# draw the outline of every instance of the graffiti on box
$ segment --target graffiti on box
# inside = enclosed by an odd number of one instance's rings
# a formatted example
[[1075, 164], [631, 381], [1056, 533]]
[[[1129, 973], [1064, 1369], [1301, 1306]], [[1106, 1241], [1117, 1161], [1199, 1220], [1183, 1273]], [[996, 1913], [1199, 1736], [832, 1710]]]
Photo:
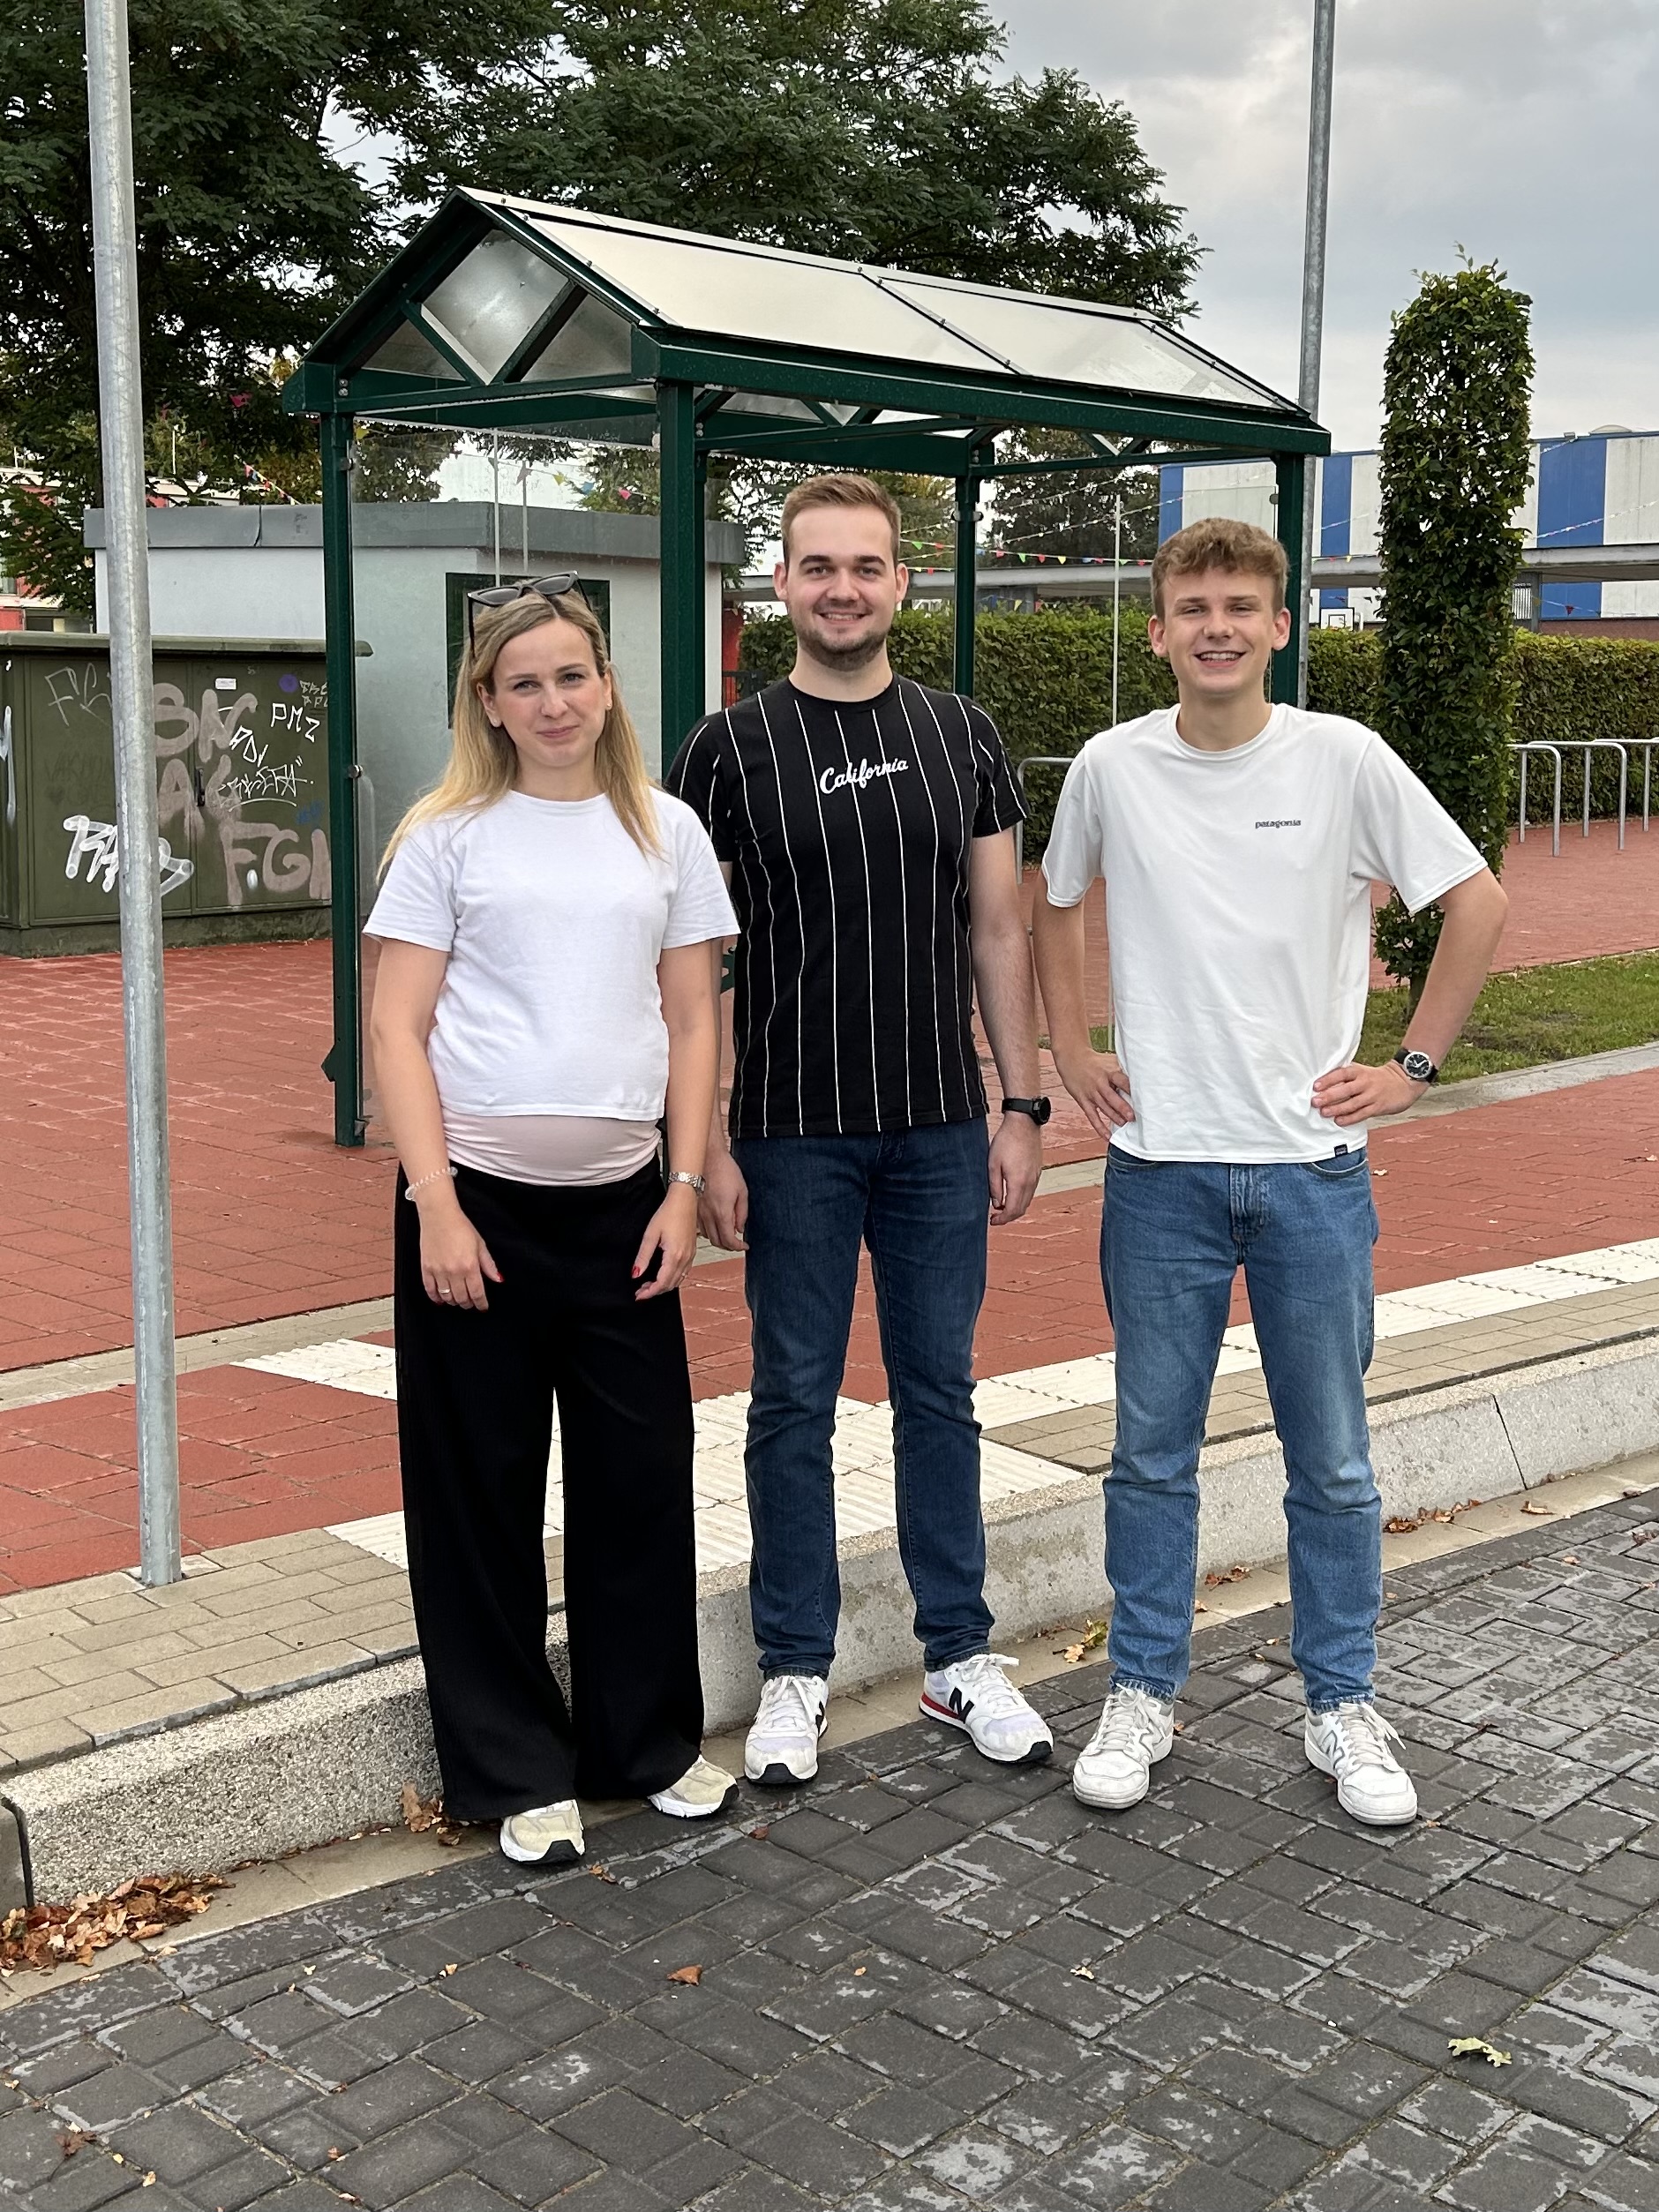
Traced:
[[[113, 890], [119, 871], [117, 825], [92, 820], [83, 814], [67, 817], [63, 824], [71, 839], [64, 872], [68, 880], [77, 880], [83, 858], [86, 860], [86, 880], [91, 883], [102, 871], [104, 891]], [[186, 857], [175, 855], [166, 836], [157, 838], [161, 896], [180, 887], [194, 874], [194, 863]]]
[[[251, 892], [326, 902], [330, 891], [330, 844], [322, 821], [327, 748], [319, 747], [327, 697], [325, 685], [287, 670], [272, 671], [269, 693], [219, 677], [192, 701], [175, 682], [156, 681], [153, 692], [162, 896], [183, 887], [215, 848], [222, 865], [226, 904], [239, 910]], [[102, 663], [70, 664], [46, 675], [47, 698], [66, 724], [76, 716], [110, 716], [108, 674]], [[103, 889], [112, 889], [119, 875], [114, 828], [82, 814], [64, 819], [71, 840], [64, 871], [73, 880], [85, 864], [86, 881], [101, 875]], [[172, 849], [187, 846], [195, 859]]]

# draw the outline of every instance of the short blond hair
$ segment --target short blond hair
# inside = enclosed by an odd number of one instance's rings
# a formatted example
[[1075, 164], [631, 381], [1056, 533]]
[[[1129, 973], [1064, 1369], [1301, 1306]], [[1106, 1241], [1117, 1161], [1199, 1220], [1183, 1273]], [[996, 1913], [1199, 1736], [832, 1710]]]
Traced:
[[788, 567], [791, 529], [800, 513], [814, 507], [856, 508], [863, 506], [878, 511], [886, 518], [891, 533], [894, 566], [897, 567], [901, 556], [901, 519], [899, 506], [890, 493], [869, 477], [852, 472], [820, 475], [795, 486], [787, 496], [783, 509], [780, 532], [784, 567]]
[[1286, 605], [1288, 568], [1286, 551], [1278, 539], [1256, 525], [1229, 517], [1212, 517], [1198, 520], [1162, 542], [1151, 566], [1153, 613], [1163, 619], [1164, 588], [1168, 579], [1217, 569], [1260, 575], [1272, 582], [1275, 613]]

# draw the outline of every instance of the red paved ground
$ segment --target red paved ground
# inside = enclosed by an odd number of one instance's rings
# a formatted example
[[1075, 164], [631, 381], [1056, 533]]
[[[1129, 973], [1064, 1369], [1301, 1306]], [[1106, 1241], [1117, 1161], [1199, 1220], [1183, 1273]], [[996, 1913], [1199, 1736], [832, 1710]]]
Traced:
[[[1377, 1251], [1377, 1286], [1385, 1290], [1659, 1234], [1659, 1072], [1382, 1131], [1372, 1138], [1382, 1236]], [[394, 1410], [389, 1403], [229, 1367], [185, 1376], [180, 1383], [184, 1533], [192, 1548], [309, 1527], [390, 1510], [397, 1505]], [[131, 1564], [136, 1556], [131, 1393], [122, 1390], [0, 1416], [0, 1593]], [[985, 1376], [1092, 1353], [1109, 1344], [1095, 1265], [1100, 1198], [1093, 1188], [1041, 1199], [1025, 1222], [992, 1233], [990, 1287], [979, 1338], [977, 1370]], [[700, 1267], [685, 1298], [697, 1396], [708, 1398], [747, 1386], [747, 1366], [740, 1262]], [[861, 1289], [845, 1388], [849, 1395], [875, 1400], [886, 1395], [867, 1280]], [[1241, 1288], [1234, 1317], [1247, 1317]]]
[[[178, 1333], [183, 1334], [381, 1295], [387, 1287], [387, 1231], [393, 1168], [389, 1152], [342, 1153], [332, 1143], [332, 1093], [319, 1068], [331, 1040], [327, 943], [172, 950], [165, 956]], [[131, 1343], [120, 971], [114, 955], [65, 959], [0, 959], [0, 1368], [11, 1368]]]
[[[329, 1042], [327, 947], [304, 944], [176, 951], [166, 956], [179, 1329], [182, 1334], [385, 1294], [392, 1161], [384, 1146], [342, 1154], [330, 1142], [331, 1093], [318, 1068]], [[0, 1369], [30, 1365], [130, 1341], [118, 962], [95, 957], [35, 962], [0, 959]], [[1373, 1141], [1383, 1230], [1377, 1280], [1384, 1290], [1659, 1233], [1659, 1075], [1635, 1076], [1383, 1132]], [[179, 1385], [187, 1541], [196, 1548], [360, 1517], [397, 1503], [390, 1405], [232, 1368], [187, 1376]], [[0, 1416], [0, 1592], [130, 1563], [135, 1555], [130, 1392], [112, 1391]], [[1587, 844], [1571, 834], [1554, 861], [1545, 836], [1510, 849], [1511, 924], [1499, 957], [1511, 964], [1640, 949], [1659, 940], [1659, 834], [1633, 829], [1624, 856], [1600, 823]], [[1094, 1270], [1099, 1195], [1092, 1189], [1045, 1198], [1025, 1223], [995, 1233], [978, 1368], [986, 1375], [1085, 1354], [1108, 1342]], [[745, 1387], [747, 1375], [739, 1263], [699, 1269], [686, 1300], [696, 1390], [704, 1397]], [[867, 1286], [861, 1293], [846, 1382], [849, 1395], [885, 1396]], [[1093, 1156], [1099, 1144], [1064, 1104], [1047, 1135], [1050, 1161]], [[1104, 949], [1091, 930], [1098, 979]]]

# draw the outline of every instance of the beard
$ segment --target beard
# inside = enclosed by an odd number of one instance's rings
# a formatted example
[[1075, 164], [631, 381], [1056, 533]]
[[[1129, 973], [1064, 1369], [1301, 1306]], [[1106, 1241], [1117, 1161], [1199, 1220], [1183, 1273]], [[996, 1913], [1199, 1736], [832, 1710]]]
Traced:
[[797, 626], [798, 640], [822, 665], [852, 672], [869, 664], [885, 650], [890, 631], [874, 629], [858, 638], [845, 639], [826, 634], [816, 624], [804, 628]]

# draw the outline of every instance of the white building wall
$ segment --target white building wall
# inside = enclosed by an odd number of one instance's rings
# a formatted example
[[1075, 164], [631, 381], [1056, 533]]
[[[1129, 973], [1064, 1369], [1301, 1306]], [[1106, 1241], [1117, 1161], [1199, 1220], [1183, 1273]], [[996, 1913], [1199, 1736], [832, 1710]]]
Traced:
[[[353, 564], [357, 637], [372, 649], [357, 660], [359, 758], [370, 784], [375, 852], [408, 805], [440, 774], [447, 752], [446, 576], [492, 572], [493, 547], [359, 547]], [[322, 639], [325, 628], [321, 550], [250, 546], [151, 548], [152, 620], [156, 636]], [[612, 646], [619, 680], [653, 774], [664, 766], [658, 640], [658, 571], [654, 562], [571, 557], [583, 574], [611, 585]], [[712, 564], [705, 572], [705, 710], [719, 704], [721, 577]], [[94, 553], [98, 627], [109, 623], [106, 554]], [[514, 576], [522, 564], [503, 547], [503, 574]], [[669, 732], [670, 756], [686, 733]], [[553, 556], [531, 556], [545, 568]]]
[[1244, 463], [1205, 465], [1183, 470], [1182, 520], [1182, 528], [1209, 517], [1227, 517], [1252, 523], [1272, 533], [1276, 530], [1275, 499], [1276, 476], [1272, 462], [1257, 461]]

